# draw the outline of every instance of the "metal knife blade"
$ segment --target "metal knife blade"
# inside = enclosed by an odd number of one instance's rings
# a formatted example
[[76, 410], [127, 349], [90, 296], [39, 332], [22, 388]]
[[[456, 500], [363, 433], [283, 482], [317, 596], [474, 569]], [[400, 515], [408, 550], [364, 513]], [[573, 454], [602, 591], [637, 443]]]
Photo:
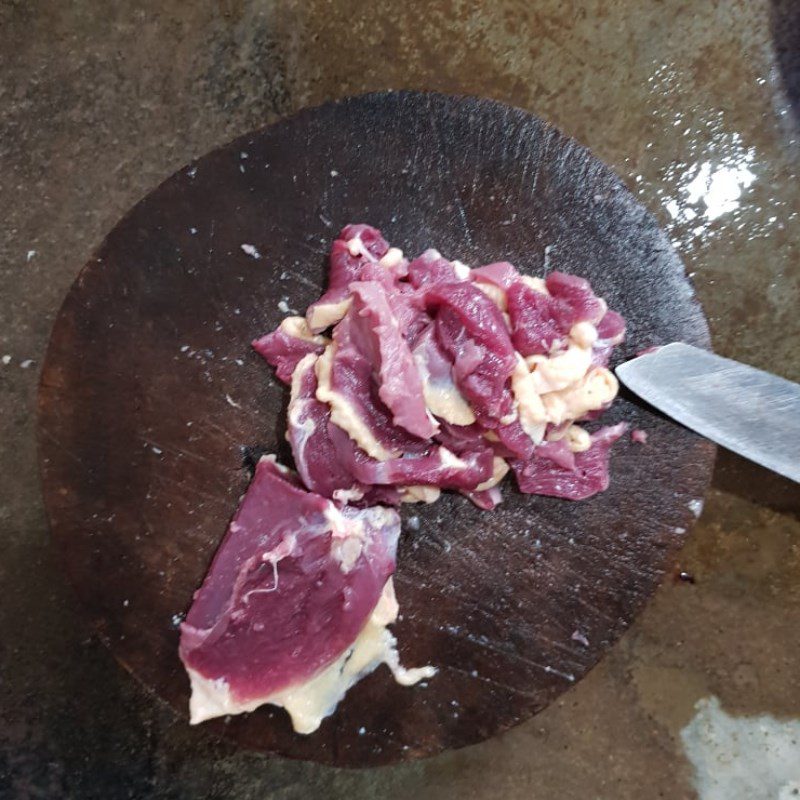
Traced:
[[615, 371], [622, 383], [653, 406], [689, 428], [723, 446], [796, 482], [800, 482], [800, 385], [771, 374], [683, 343], [672, 343], [620, 365]]

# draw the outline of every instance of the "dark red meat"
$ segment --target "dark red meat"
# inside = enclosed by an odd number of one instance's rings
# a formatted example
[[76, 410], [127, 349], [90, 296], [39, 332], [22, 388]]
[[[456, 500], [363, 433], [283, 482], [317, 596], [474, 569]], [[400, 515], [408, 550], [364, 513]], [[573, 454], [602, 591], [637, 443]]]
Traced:
[[[180, 655], [186, 667], [211, 680], [224, 679], [233, 698], [242, 703], [266, 697], [277, 691], [305, 681], [339, 657], [356, 638], [376, 604], [394, 566], [400, 522], [395, 511], [383, 508], [337, 512], [329, 501], [304, 489], [270, 459], [264, 458], [257, 464], [256, 473], [181, 627]], [[351, 565], [342, 544], [359, 540], [362, 547]]]

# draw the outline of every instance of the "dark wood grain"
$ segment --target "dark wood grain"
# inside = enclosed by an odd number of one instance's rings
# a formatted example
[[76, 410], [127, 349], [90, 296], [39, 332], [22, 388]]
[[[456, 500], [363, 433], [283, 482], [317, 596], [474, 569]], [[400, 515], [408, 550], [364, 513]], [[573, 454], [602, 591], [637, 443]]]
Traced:
[[[383, 93], [351, 99], [307, 111], [231, 143], [177, 173], [140, 202], [112, 231], [72, 287], [55, 324], [42, 377], [39, 426], [44, 493], [52, 531], [71, 580], [116, 658], [185, 717], [189, 686], [177, 656], [176, 618], [188, 605], [248, 481], [242, 448], [259, 445], [287, 456], [282, 427], [286, 392], [249, 348], [249, 340], [280, 322], [280, 301], [301, 310], [318, 295], [324, 279], [325, 254], [336, 231], [347, 222], [369, 221], [410, 254], [434, 245], [448, 256], [474, 263], [507, 258], [534, 275], [554, 268], [586, 276], [630, 324], [621, 358], [675, 338], [707, 347], [708, 329], [679, 259], [654, 221], [612, 172], [582, 147], [532, 115], [489, 101], [412, 93]], [[406, 507], [404, 517], [419, 516], [421, 528], [402, 537], [396, 583], [403, 618], [396, 626], [404, 664], [436, 664], [441, 672], [426, 687], [400, 688], [383, 667], [352, 690], [337, 712], [312, 737], [294, 735], [283, 711], [266, 709], [208, 726], [250, 748], [338, 765], [367, 766], [412, 759], [480, 741], [534, 715], [583, 676], [622, 633], [662, 579], [694, 519], [691, 507], [706, 489], [713, 457], [711, 445], [623, 396], [607, 417], [628, 420], [650, 433], [646, 447], [622, 440], [613, 452], [611, 489], [582, 504], [520, 495], [508, 484], [505, 503], [495, 513], [482, 512], [455, 495], [429, 507]], [[243, 242], [258, 247], [258, 261], [241, 250]], [[578, 630], [589, 646], [571, 637]]]

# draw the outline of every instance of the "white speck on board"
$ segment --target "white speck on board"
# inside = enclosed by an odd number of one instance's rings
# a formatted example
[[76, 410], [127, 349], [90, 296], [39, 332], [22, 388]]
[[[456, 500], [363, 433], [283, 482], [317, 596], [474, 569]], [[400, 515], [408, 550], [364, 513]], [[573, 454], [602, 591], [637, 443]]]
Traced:
[[365, 726], [364, 728], [363, 726], [358, 729], [358, 734], [361, 736], [365, 735], [366, 731]]
[[242, 366], [244, 365], [244, 361], [241, 359], [235, 359], [235, 364], [236, 362], [237, 366]]
[[32, 249], [27, 251], [26, 258], [26, 263], [31, 261], [36, 255], [36, 251]]
[[187, 175], [192, 179], [196, 176], [197, 172], [197, 167], [191, 167], [191, 168], [187, 170]]
[[12, 359], [11, 355], [5, 354], [7, 355], [3, 355], [1, 360], [2, 360], [3, 365], [9, 365]]
[[261, 254], [255, 246], [247, 243], [244, 243], [240, 245], [243, 252], [253, 258], [257, 260], [261, 258]]
[[238, 409], [241, 409], [241, 405], [239, 404], [231, 398], [229, 394], [226, 394], [225, 397], [227, 403], [231, 406]]
[[336, 177], [340, 174], [339, 173], [337, 170], [333, 169], [330, 172], [331, 177]]
[[23, 369], [27, 369], [34, 365], [35, 361], [31, 359], [26, 359], [21, 362], [20, 363], [20, 367]]
[[693, 514], [696, 518], [699, 518], [702, 512], [704, 503], [702, 499], [692, 499], [688, 504], [688, 508]]
[[157, 455], [160, 455], [164, 452], [160, 448], [154, 445], [151, 448], [153, 452]]
[[581, 644], [585, 647], [589, 647], [589, 641], [585, 635], [576, 629], [571, 636], [571, 640], [575, 641]]
[[190, 227], [189, 230], [192, 235], [193, 235], [197, 234], [198, 230], [196, 227]]
[[283, 299], [278, 302], [277, 306], [279, 310], [283, 313], [288, 313], [290, 309], [286, 300]]

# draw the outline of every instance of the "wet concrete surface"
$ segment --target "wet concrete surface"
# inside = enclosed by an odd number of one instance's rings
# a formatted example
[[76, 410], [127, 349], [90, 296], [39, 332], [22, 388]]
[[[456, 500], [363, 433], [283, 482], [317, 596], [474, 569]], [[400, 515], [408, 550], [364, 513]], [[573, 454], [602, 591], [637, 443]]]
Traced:
[[693, 763], [681, 733], [695, 716], [695, 702], [716, 696], [727, 715], [800, 718], [800, 491], [728, 454], [720, 458], [713, 490], [679, 565], [693, 581], [668, 580], [629, 633], [585, 680], [532, 721], [481, 745], [406, 766], [359, 772], [338, 771], [241, 752], [186, 725], [130, 679], [92, 635], [51, 550], [41, 505], [34, 440], [36, 379], [51, 325], [63, 295], [96, 244], [130, 206], [175, 169], [220, 143], [307, 104], [377, 88], [422, 88], [488, 95], [533, 110], [581, 140], [615, 168], [665, 226], [687, 264], [710, 320], [716, 351], [800, 381], [800, 217], [797, 14], [792, 0], [525, 2], [468, 3], [455, 0], [379, 4], [352, 1], [183, 3], [0, 2], [0, 491], [0, 798], [299, 798], [308, 796], [414, 798], [695, 798]]

